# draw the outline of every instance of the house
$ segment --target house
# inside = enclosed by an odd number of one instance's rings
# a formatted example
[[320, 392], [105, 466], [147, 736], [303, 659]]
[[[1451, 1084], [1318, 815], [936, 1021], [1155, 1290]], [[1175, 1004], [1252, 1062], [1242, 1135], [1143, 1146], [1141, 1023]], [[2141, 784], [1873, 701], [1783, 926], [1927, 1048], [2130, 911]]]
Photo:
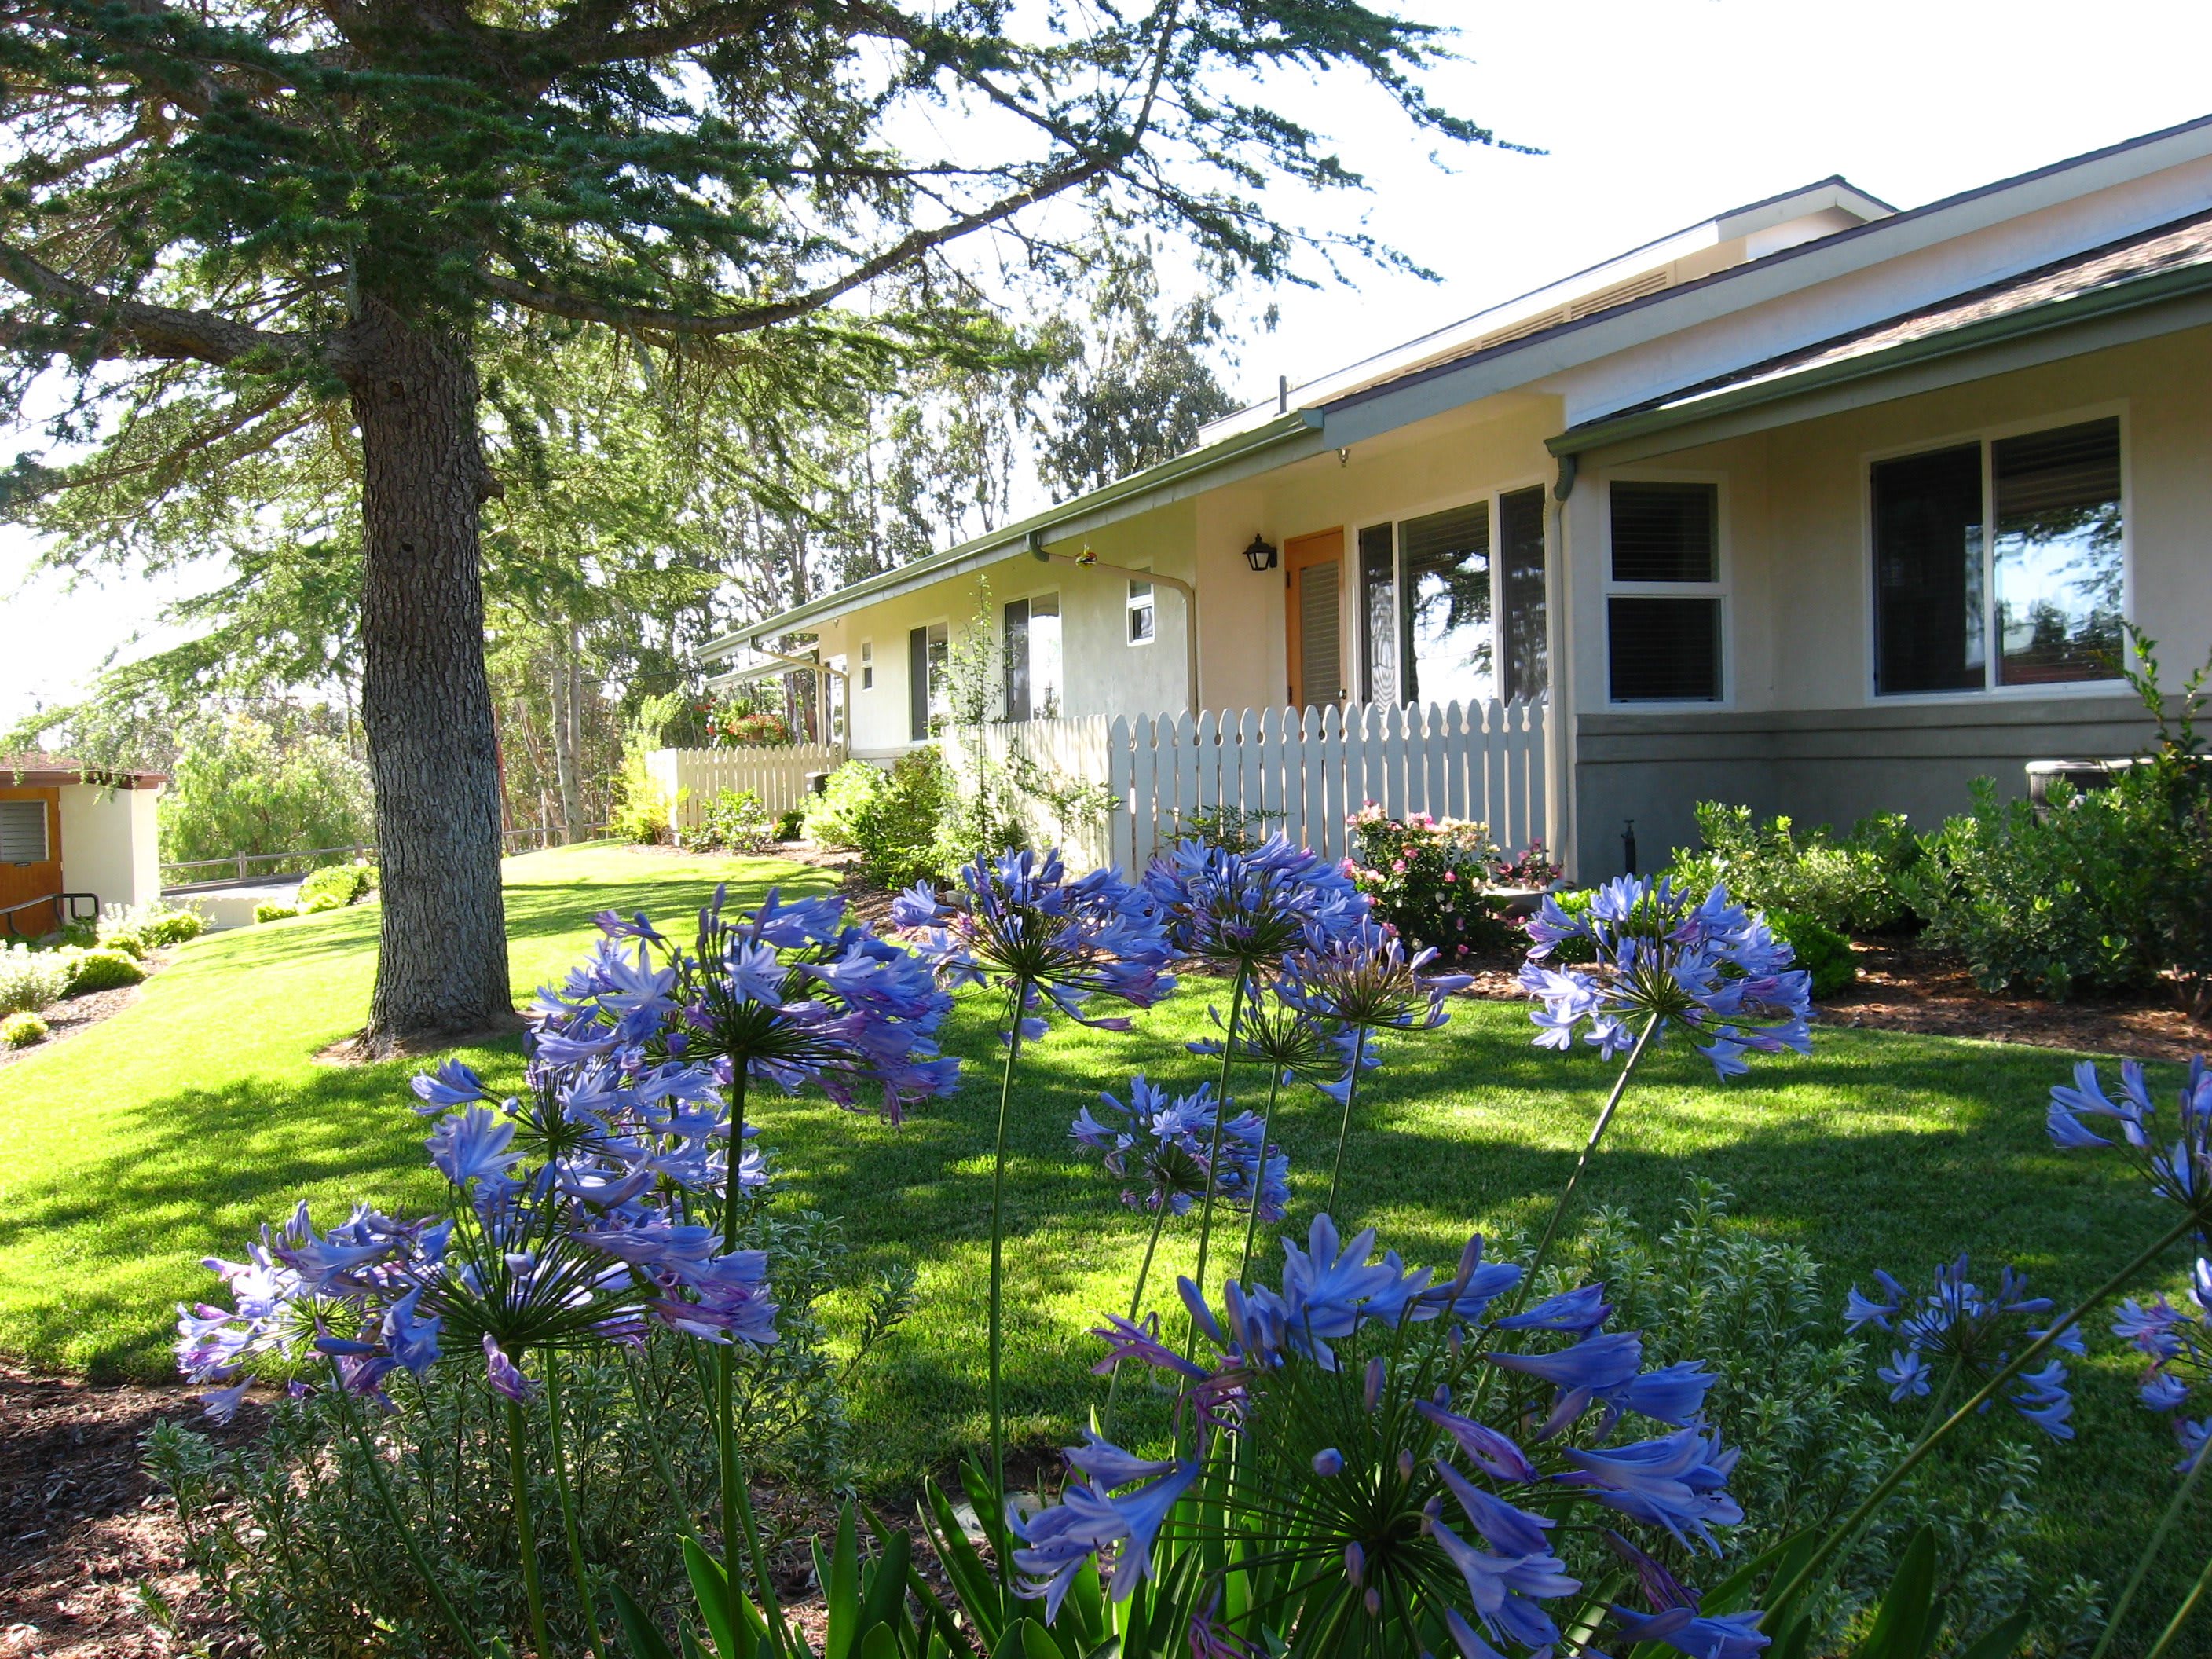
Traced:
[[1373, 729], [1372, 711], [1540, 702], [1542, 824], [1582, 879], [1618, 871], [1632, 819], [1646, 861], [1693, 836], [1692, 803], [1715, 797], [1822, 822], [1899, 809], [1923, 822], [1961, 807], [1978, 774], [2019, 793], [2028, 759], [2130, 753], [2149, 729], [2115, 665], [2133, 620], [2183, 669], [2212, 653], [2212, 117], [1900, 212], [1836, 177], [1735, 210], [1224, 418], [1188, 453], [984, 537], [750, 624], [709, 647], [732, 678], [762, 671], [761, 648], [824, 665], [853, 755], [883, 760], [927, 737], [951, 631], [969, 624], [985, 576], [1005, 660], [1005, 720], [1216, 712], [1215, 742], [1249, 729], [1243, 710], [1348, 708], [1326, 730]]
[[0, 939], [44, 935], [70, 920], [94, 918], [106, 902], [133, 905], [155, 899], [161, 893], [156, 801], [167, 775], [149, 771], [102, 771], [66, 758], [43, 754], [0, 758]]

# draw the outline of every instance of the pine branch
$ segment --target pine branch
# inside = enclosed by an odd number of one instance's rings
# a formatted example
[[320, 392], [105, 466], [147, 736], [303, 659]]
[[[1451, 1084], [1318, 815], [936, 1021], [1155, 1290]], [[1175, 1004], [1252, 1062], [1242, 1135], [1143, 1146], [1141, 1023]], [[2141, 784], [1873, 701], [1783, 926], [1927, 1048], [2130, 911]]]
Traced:
[[[209, 313], [154, 305], [110, 295], [59, 273], [23, 249], [0, 243], [0, 279], [60, 317], [59, 334], [104, 357], [135, 353], [158, 357], [192, 359], [220, 367], [239, 365], [253, 357], [266, 358], [271, 368], [291, 367], [313, 353], [309, 342], [301, 335], [264, 331]], [[48, 326], [9, 319], [9, 328], [26, 332]]]

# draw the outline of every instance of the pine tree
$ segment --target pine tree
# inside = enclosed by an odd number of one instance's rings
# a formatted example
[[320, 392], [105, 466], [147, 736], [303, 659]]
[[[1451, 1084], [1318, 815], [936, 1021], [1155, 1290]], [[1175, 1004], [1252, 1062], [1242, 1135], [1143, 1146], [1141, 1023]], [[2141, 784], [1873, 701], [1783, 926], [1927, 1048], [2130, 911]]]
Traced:
[[58, 474], [20, 462], [11, 483], [19, 498], [99, 482], [118, 466], [238, 467], [319, 421], [335, 426], [360, 478], [362, 693], [383, 866], [382, 951], [363, 1046], [368, 1051], [482, 1027], [512, 1013], [499, 881], [499, 784], [484, 656], [478, 512], [503, 489], [479, 441], [480, 362], [490, 340], [529, 314], [611, 329], [637, 347], [695, 362], [737, 349], [831, 357], [865, 339], [890, 352], [958, 351], [978, 295], [951, 252], [979, 234], [1013, 234], [1048, 270], [1057, 223], [1091, 193], [1265, 278], [1284, 273], [1302, 240], [1256, 199], [1270, 179], [1334, 187], [1358, 182], [1293, 114], [1293, 72], [1348, 70], [1376, 82], [1418, 125], [1462, 141], [1486, 136], [1427, 101], [1413, 78], [1440, 48], [1433, 31], [1351, 0], [1162, 0], [1141, 17], [1069, 0], [957, 0], [913, 9], [883, 0], [23, 0], [0, 43], [9, 82], [0, 276], [15, 299], [0, 320], [19, 415], [40, 369], [59, 363], [77, 377], [55, 435], [95, 447]]

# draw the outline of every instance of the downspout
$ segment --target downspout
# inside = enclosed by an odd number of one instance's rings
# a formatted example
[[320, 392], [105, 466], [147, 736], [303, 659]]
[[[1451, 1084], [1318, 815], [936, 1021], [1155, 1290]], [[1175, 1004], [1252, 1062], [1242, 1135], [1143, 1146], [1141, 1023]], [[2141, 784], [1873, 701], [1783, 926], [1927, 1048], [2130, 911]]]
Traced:
[[1041, 564], [1056, 562], [1084, 568], [1103, 571], [1165, 586], [1182, 594], [1186, 601], [1186, 657], [1187, 707], [1194, 719], [1200, 708], [1198, 597], [1194, 585], [1156, 571], [1138, 569], [1106, 562], [1087, 554], [1078, 556], [1052, 553], [1046, 549], [1041, 534], [1033, 532], [1029, 540], [1029, 551]]
[[1554, 590], [1547, 596], [1547, 628], [1553, 670], [1547, 693], [1548, 749], [1547, 820], [1553, 839], [1553, 854], [1568, 879], [1575, 878], [1577, 860], [1571, 689], [1574, 683], [1572, 605], [1565, 504], [1575, 490], [1579, 458], [1568, 454], [1558, 457], [1558, 474], [1548, 504], [1550, 556], [1547, 561], [1547, 579]]
[[818, 675], [817, 720], [825, 732], [829, 725], [828, 681], [833, 678], [845, 683], [846, 731], [836, 744], [842, 758], [849, 758], [850, 714], [849, 674], [831, 666], [818, 655], [804, 659], [767, 649], [757, 635], [747, 639], [747, 648], [761, 658], [792, 669], [811, 672]]

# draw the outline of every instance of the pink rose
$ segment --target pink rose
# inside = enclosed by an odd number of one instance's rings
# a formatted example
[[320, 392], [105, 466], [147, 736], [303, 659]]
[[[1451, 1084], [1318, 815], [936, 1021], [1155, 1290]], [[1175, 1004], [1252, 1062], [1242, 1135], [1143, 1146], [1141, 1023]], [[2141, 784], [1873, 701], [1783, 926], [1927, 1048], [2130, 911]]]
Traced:
[[1443, 874], [1443, 879], [1448, 883], [1455, 882], [1455, 871], [1447, 868]]
[[1403, 860], [1397, 860], [1393, 862], [1392, 868], [1395, 873], [1402, 874], [1406, 872], [1406, 865]]

